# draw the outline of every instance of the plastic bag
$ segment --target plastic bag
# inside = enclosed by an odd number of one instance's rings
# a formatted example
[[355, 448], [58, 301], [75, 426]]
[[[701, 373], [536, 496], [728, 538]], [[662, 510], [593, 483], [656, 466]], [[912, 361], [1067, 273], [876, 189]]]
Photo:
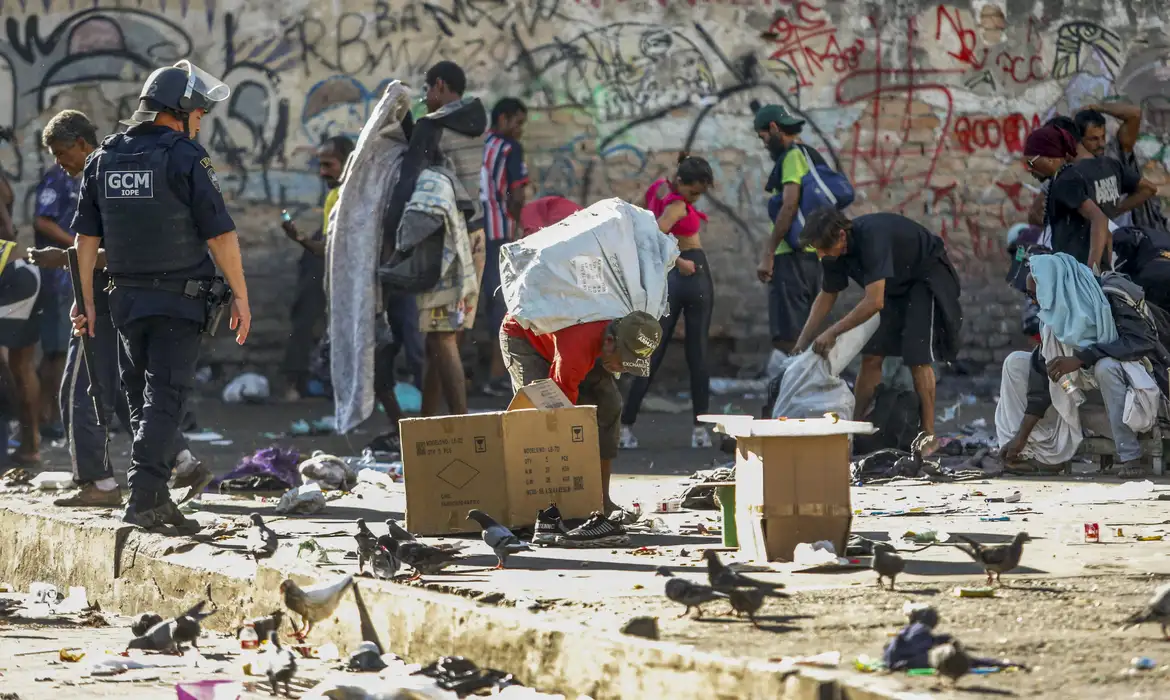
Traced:
[[678, 256], [678, 245], [673, 237], [661, 235], [652, 212], [614, 198], [601, 201], [523, 239], [503, 246], [500, 259], [501, 287], [508, 311], [523, 326], [541, 335], [582, 323], [616, 319], [639, 310], [661, 319], [667, 312], [667, 274]]
[[255, 402], [261, 402], [269, 398], [270, 394], [269, 382], [263, 375], [247, 372], [236, 377], [223, 389], [222, 400], [226, 403]]
[[792, 360], [783, 373], [778, 395], [771, 414], [773, 418], [817, 418], [831, 412], [850, 420], [854, 409], [854, 396], [846, 382], [839, 377], [840, 372], [858, 355], [880, 324], [879, 315], [875, 315], [859, 326], [841, 335], [828, 353], [828, 358], [817, 355], [811, 348]]
[[278, 514], [311, 514], [319, 512], [325, 508], [326, 502], [320, 486], [316, 483], [311, 483], [290, 490], [283, 494], [274, 512]]

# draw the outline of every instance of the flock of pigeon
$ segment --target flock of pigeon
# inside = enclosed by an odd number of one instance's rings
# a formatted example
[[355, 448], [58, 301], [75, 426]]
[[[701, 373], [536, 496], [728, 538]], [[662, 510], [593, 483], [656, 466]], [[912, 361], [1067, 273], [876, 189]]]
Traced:
[[[656, 574], [665, 577], [665, 598], [684, 607], [681, 618], [696, 609], [701, 619], [704, 605], [724, 601], [738, 617], [745, 614], [757, 628], [756, 616], [768, 598], [788, 598], [784, 584], [761, 581], [743, 574], [723, 564], [715, 550], [706, 550], [707, 584], [703, 584], [675, 576], [668, 567], [657, 567]], [[464, 556], [465, 543], [430, 545], [421, 542], [393, 520], [386, 520], [387, 535], [376, 536], [360, 518], [355, 536], [360, 575], [368, 566], [376, 578], [393, 579], [404, 565], [415, 572], [410, 580], [439, 572]], [[154, 613], [143, 613], [131, 628], [133, 636], [126, 648], [182, 654], [185, 644], [197, 648], [202, 620], [216, 613], [216, 608], [207, 611], [208, 601], [201, 601], [180, 615], [166, 620]], [[347, 575], [334, 581], [303, 588], [288, 578], [279, 586], [285, 608], [299, 616], [302, 626], [290, 619], [294, 637], [303, 642], [314, 625], [332, 617], [345, 593], [354, 583], [354, 576]], [[255, 630], [258, 639], [267, 640], [253, 668], [267, 676], [274, 696], [282, 684], [286, 697], [297, 668], [294, 652], [281, 646], [279, 636], [283, 615], [280, 610], [244, 623]], [[1019, 565], [1028, 534], [1020, 532], [1008, 544], [989, 546], [961, 536], [965, 544], [958, 547], [984, 568], [989, 584]], [[957, 639], [946, 635], [929, 635], [928, 662], [940, 676], [956, 681], [971, 670], [974, 662]], [[531, 549], [508, 529], [478, 509], [467, 515], [482, 527], [481, 537], [498, 558], [497, 568], [504, 568], [509, 556]], [[1170, 640], [1170, 583], [1159, 588], [1144, 608], [1123, 621], [1124, 628], [1150, 622], [1161, 624], [1163, 636]], [[888, 543], [874, 543], [873, 567], [881, 588], [888, 578], [890, 591], [906, 562]], [[252, 514], [247, 539], [249, 552], [256, 560], [273, 555], [279, 539], [258, 514]], [[932, 607], [919, 605], [911, 613], [911, 624], [925, 624], [931, 630], [938, 621], [938, 613]]]

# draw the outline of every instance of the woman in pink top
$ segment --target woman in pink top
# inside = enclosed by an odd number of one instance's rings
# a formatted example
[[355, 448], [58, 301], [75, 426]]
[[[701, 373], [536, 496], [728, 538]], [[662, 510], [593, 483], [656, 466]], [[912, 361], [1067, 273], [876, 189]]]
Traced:
[[[707, 260], [701, 246], [699, 231], [708, 216], [694, 208], [695, 204], [713, 183], [713, 170], [707, 160], [682, 153], [673, 179], [660, 179], [652, 184], [645, 194], [645, 206], [657, 216], [660, 231], [676, 238], [681, 252], [668, 278], [669, 314], [660, 320], [663, 330], [662, 341], [652, 357], [650, 376], [633, 380], [621, 417], [622, 427], [619, 445], [626, 449], [637, 448], [637, 441], [632, 431], [641, 403], [662, 361], [680, 315], [685, 317], [685, 353], [689, 369], [693, 412], [695, 417], [708, 412], [709, 398], [709, 371], [707, 365], [708, 336], [714, 299], [712, 278]], [[711, 439], [707, 429], [696, 421], [693, 429], [692, 447], [711, 447]]]

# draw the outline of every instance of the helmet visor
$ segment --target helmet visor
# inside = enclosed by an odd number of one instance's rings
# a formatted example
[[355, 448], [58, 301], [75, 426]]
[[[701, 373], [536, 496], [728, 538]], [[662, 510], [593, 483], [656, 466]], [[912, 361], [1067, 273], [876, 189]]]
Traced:
[[198, 105], [207, 105], [200, 108], [209, 109], [213, 104], [226, 100], [230, 95], [230, 88], [221, 81], [197, 66], [186, 60], [175, 63], [174, 67], [185, 70], [189, 75], [184, 97]]

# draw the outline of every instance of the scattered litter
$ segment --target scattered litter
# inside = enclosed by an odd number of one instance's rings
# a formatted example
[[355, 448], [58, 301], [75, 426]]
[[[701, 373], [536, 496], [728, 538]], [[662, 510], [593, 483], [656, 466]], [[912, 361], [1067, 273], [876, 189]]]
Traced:
[[918, 544], [933, 543], [941, 543], [949, 541], [951, 535], [944, 531], [928, 530], [918, 532], [914, 531], [906, 531], [901, 535], [901, 539], [908, 540]]
[[85, 655], [85, 651], [79, 648], [63, 648], [59, 650], [59, 659], [63, 662], [76, 662], [81, 660]]
[[233, 444], [233, 441], [228, 439], [224, 439], [222, 440], [216, 440], [210, 441], [210, 444], [214, 446], [229, 446]]
[[808, 666], [824, 668], [835, 668], [839, 666], [841, 662], [841, 653], [838, 651], [830, 651], [810, 656], [804, 656], [777, 658], [768, 659], [773, 662], [778, 662], [782, 667], [789, 668], [797, 666]]
[[966, 587], [956, 586], [953, 591], [954, 597], [969, 598], [989, 598], [996, 597], [996, 589], [991, 587]]
[[1009, 495], [1002, 497], [988, 497], [983, 500], [988, 503], [1016, 503], [1021, 501], [1022, 497], [1021, 492], [1016, 491]]
[[795, 546], [793, 557], [793, 562], [798, 565], [806, 567], [821, 566], [831, 564], [848, 565], [850, 560], [836, 556], [834, 545], [826, 540], [813, 543], [800, 543]]
[[334, 563], [329, 559], [328, 550], [323, 547], [314, 539], [307, 539], [300, 543], [297, 551], [298, 557], [306, 557], [313, 563], [324, 565], [329, 565]]
[[654, 512], [657, 513], [674, 513], [681, 512], [682, 508], [682, 500], [675, 498], [660, 500], [656, 505]]
[[49, 605], [55, 605], [60, 599], [59, 592], [55, 585], [44, 582], [34, 582], [29, 585], [29, 593], [34, 603]]
[[339, 457], [317, 450], [312, 453], [311, 457], [305, 460], [299, 465], [298, 469], [303, 480], [306, 484], [313, 483], [319, 484], [321, 490], [347, 490], [357, 482], [357, 470]]
[[276, 514], [311, 514], [319, 512], [325, 508], [326, 502], [320, 486], [316, 482], [291, 489], [284, 493], [275, 509]]
[[385, 473], [371, 468], [363, 468], [358, 472], [357, 481], [358, 484], [372, 484], [384, 488], [390, 488], [394, 485], [395, 481], [392, 477]]
[[201, 680], [199, 681], [185, 681], [175, 684], [177, 700], [239, 700], [245, 690], [243, 684], [237, 681], [229, 680]]
[[301, 455], [295, 448], [284, 448], [273, 446], [256, 451], [253, 455], [243, 458], [235, 469], [223, 477], [212, 482], [212, 486], [220, 492], [261, 491], [284, 490], [298, 486], [302, 483], [297, 467]]
[[376, 644], [369, 641], [363, 641], [354, 652], [350, 654], [347, 664], [347, 670], [358, 672], [377, 672], [386, 668], [388, 664], [383, 660]]
[[1155, 669], [1157, 663], [1152, 659], [1148, 657], [1136, 657], [1131, 660], [1131, 665], [1133, 669], [1142, 671]]
[[55, 605], [53, 612], [57, 614], [74, 614], [81, 613], [89, 607], [86, 588], [81, 586], [70, 586], [68, 595], [59, 603]]
[[997, 516], [981, 517], [978, 519], [982, 522], [1005, 522], [1010, 521], [1010, 517], [1005, 515], [1003, 516]]
[[290, 425], [289, 434], [293, 436], [316, 436], [333, 434], [335, 431], [335, 416], [327, 416], [310, 422], [303, 419], [295, 421]]
[[1138, 541], [1163, 541], [1163, 535], [1140, 535], [1135, 538]]
[[20, 467], [16, 467], [5, 471], [0, 480], [8, 487], [28, 485], [34, 475], [28, 470]]
[[266, 377], [255, 373], [247, 372], [236, 377], [224, 387], [222, 394], [222, 400], [226, 403], [232, 404], [245, 402], [250, 403], [261, 403], [267, 400], [270, 395], [269, 383]]
[[886, 665], [881, 659], [871, 657], [865, 654], [860, 654], [854, 662], [854, 668], [859, 671], [866, 673], [873, 673], [886, 670]]
[[74, 485], [72, 474], [68, 472], [50, 471], [38, 473], [34, 478], [32, 478], [30, 483], [34, 488], [42, 490], [54, 490], [72, 488]]
[[190, 432], [184, 433], [184, 437], [190, 442], [211, 442], [224, 439], [224, 435], [210, 431], [201, 431], [199, 432]]

